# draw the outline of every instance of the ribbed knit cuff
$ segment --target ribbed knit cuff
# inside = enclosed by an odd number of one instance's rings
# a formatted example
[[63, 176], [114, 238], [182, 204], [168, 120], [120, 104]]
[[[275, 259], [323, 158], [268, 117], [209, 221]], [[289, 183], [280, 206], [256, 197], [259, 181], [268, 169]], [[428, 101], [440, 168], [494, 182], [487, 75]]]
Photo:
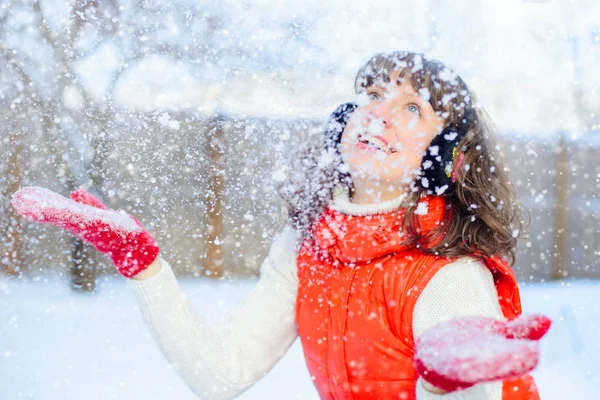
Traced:
[[143, 312], [145, 316], [151, 318], [156, 314], [156, 318], [175, 318], [179, 315], [183, 315], [188, 312], [187, 307], [187, 303], [184, 298], [180, 287], [169, 263], [161, 259], [162, 267], [156, 275], [144, 280], [128, 280], [134, 293], [138, 299]]

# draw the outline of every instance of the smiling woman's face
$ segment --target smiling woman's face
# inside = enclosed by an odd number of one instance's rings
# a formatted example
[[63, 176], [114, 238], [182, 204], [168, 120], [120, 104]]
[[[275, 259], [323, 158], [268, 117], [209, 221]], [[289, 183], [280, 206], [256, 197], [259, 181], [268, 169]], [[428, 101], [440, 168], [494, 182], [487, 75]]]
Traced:
[[341, 145], [341, 154], [355, 185], [361, 181], [376, 181], [397, 186], [407, 186], [419, 173], [423, 154], [435, 136], [442, 130], [443, 119], [435, 113], [428, 100], [428, 93], [417, 93], [407, 76], [398, 80], [398, 72], [390, 75], [390, 83], [376, 83], [365, 90], [369, 100], [362, 103], [351, 116], [342, 136]]

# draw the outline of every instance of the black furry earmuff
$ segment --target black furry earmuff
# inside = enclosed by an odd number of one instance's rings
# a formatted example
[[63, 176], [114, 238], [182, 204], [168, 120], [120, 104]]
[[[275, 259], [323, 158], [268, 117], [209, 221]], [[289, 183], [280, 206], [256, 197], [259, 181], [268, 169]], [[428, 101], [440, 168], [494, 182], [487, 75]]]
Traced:
[[[471, 124], [472, 114], [471, 96], [467, 89], [467, 95], [465, 99], [463, 118], [458, 126], [451, 126], [446, 128], [434, 138], [428, 147], [422, 161], [421, 169], [422, 173], [418, 180], [417, 184], [426, 189], [428, 194], [440, 195], [449, 194], [454, 188], [455, 179], [454, 167], [460, 159], [462, 153], [458, 147], [459, 143], [466, 136]], [[330, 115], [325, 128], [324, 143], [326, 149], [340, 155], [340, 145], [342, 134], [351, 115], [357, 108], [357, 103], [346, 103], [341, 105]], [[463, 82], [459, 79], [462, 87], [466, 88]]]
[[422, 161], [421, 169], [423, 173], [419, 179], [419, 185], [427, 190], [428, 194], [441, 195], [450, 193], [455, 188], [455, 166], [460, 166], [464, 154], [458, 147], [459, 143], [467, 134], [471, 124], [472, 116], [471, 95], [465, 96], [464, 112], [463, 117], [459, 125], [450, 126], [446, 128], [434, 138], [428, 147]]
[[326, 150], [334, 152], [339, 155], [340, 153], [340, 145], [343, 132], [351, 115], [356, 109], [358, 106], [354, 103], [350, 102], [338, 106], [334, 112], [330, 115], [325, 128], [324, 142]]

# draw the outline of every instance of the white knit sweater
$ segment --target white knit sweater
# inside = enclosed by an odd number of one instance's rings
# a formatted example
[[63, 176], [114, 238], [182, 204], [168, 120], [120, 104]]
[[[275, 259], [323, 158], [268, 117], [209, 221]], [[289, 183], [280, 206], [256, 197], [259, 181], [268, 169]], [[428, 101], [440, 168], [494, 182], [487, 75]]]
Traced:
[[[232, 399], [254, 384], [272, 368], [289, 348], [296, 338], [295, 306], [298, 283], [296, 265], [298, 234], [291, 228], [286, 228], [273, 243], [261, 267], [261, 276], [254, 290], [228, 317], [224, 323], [213, 326], [195, 312], [187, 301], [168, 263], [161, 259], [162, 267], [157, 275], [142, 281], [130, 280], [146, 322], [155, 340], [167, 358], [190, 388], [202, 399]], [[471, 315], [498, 317], [502, 315], [491, 273], [484, 264], [470, 257], [463, 257], [441, 269], [429, 282], [419, 297], [413, 312], [413, 333], [416, 338], [430, 327], [456, 316]], [[417, 388], [417, 400], [501, 400], [502, 382], [475, 385], [466, 390], [438, 396], [425, 390], [419, 382]], [[345, 196], [336, 195], [333, 206], [338, 210], [354, 215], [382, 212], [398, 206], [400, 199], [374, 205], [362, 206], [350, 203]]]

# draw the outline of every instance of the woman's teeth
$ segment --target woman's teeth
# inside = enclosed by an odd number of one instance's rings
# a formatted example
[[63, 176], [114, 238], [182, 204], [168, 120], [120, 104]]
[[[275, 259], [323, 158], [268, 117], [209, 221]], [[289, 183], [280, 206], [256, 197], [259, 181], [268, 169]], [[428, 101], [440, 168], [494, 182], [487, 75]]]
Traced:
[[395, 150], [391, 148], [385, 143], [381, 140], [377, 138], [367, 135], [359, 135], [358, 140], [358, 141], [378, 150], [387, 153], [391, 153], [395, 152]]

